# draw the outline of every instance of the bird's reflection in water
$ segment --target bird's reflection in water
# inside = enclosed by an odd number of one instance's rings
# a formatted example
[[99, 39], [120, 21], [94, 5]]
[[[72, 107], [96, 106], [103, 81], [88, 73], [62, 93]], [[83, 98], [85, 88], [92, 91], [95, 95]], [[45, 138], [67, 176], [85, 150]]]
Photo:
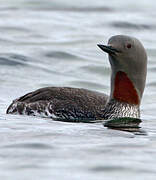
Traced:
[[135, 134], [136, 135], [147, 135], [147, 132], [144, 130], [139, 126], [142, 121], [141, 119], [135, 118], [125, 117], [127, 118], [117, 118], [106, 121], [103, 124], [104, 126], [109, 128], [110, 129], [118, 130], [123, 131], [131, 132]]
[[130, 132], [136, 135], [147, 135], [147, 132], [140, 127], [136, 128], [122, 128], [124, 127], [120, 128], [109, 128], [111, 127], [107, 128], [110, 129], [122, 131]]

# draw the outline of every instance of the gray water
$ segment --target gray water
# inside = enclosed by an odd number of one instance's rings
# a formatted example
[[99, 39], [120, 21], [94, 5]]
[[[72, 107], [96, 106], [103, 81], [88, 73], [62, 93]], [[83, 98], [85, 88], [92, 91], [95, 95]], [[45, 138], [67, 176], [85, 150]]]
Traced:
[[[67, 0], [1, 0], [0, 5], [0, 84], [1, 82], [0, 94], [0, 179], [7, 180], [44, 180], [104, 180], [123, 180], [143, 180], [141, 179], [155, 180], [156, 174], [156, 92], [156, 80], [155, 76], [156, 68], [156, 23], [155, 19], [156, 15], [156, 4], [154, 0], [139, 0], [135, 1], [109, 0], [79, 0], [75, 1]], [[106, 55], [95, 44], [102, 43], [106, 44], [109, 37], [117, 34], [124, 34], [134, 36], [141, 40], [147, 50], [148, 56], [148, 71], [147, 82], [141, 106], [141, 115], [143, 121], [141, 124], [142, 129], [146, 131], [147, 135], [136, 135], [132, 133], [108, 129], [99, 123], [95, 124], [72, 123], [58, 122], [45, 118], [9, 115], [5, 114], [6, 109], [12, 100], [28, 92], [41, 87], [50, 86], [63, 86], [80, 87], [95, 90], [109, 94], [110, 66]]]

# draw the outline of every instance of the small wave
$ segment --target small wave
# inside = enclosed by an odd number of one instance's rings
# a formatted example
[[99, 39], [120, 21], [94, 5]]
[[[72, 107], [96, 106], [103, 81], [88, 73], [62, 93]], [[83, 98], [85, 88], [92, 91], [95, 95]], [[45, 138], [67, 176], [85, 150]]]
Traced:
[[5, 31], [10, 32], [11, 32], [15, 31], [19, 33], [23, 32], [26, 33], [31, 31], [25, 27], [9, 26], [0, 26], [0, 28], [2, 32], [7, 32]]
[[4, 148], [23, 148], [26, 149], [24, 148], [38, 149], [51, 149], [52, 147], [52, 146], [41, 143], [35, 142], [33, 143], [22, 143], [9, 145], [5, 145]]
[[[149, 67], [150, 71], [155, 73], [156, 71], [156, 67]], [[153, 64], [152, 66], [154, 66]]]
[[84, 81], [70, 81], [69, 86], [80, 87], [82, 87], [88, 89], [94, 90], [98, 90], [102, 91], [103, 89], [107, 89], [108, 87], [102, 84], [94, 82]]
[[37, 9], [35, 8], [37, 10], [44, 10], [48, 11], [46, 10], [55, 11], [60, 11], [75, 12], [109, 12], [113, 11], [113, 9], [106, 7], [82, 7], [84, 8], [78, 7], [57, 7], [59, 8], [55, 7], [56, 8], [50, 7], [38, 7]]
[[58, 59], [56, 58], [61, 59], [59, 58], [68, 59], [78, 59], [78, 56], [65, 52], [61, 51], [50, 51], [46, 53], [45, 52], [45, 56], [49, 58], [55, 58]]
[[90, 170], [96, 172], [101, 172], [108, 171], [106, 172], [110, 171], [114, 171], [125, 170], [126, 168], [121, 166], [117, 166], [113, 165], [111, 166], [105, 165], [107, 166], [99, 166], [91, 168]]
[[5, 53], [7, 54], [0, 54], [0, 65], [6, 65], [13, 66], [22, 65], [26, 65], [26, 62], [30, 59], [27, 57], [22, 55], [10, 53]]
[[104, 67], [104, 64], [103, 66], [99, 65], [93, 65], [95, 66], [91, 65], [89, 65], [81, 67], [81, 70], [85, 71], [83, 72], [89, 71], [87, 72], [93, 73], [94, 71], [94, 74], [99, 74], [101, 76], [105, 75], [103, 74], [108, 75], [110, 71], [110, 68]]
[[147, 29], [147, 30], [152, 28], [152, 26], [145, 24], [137, 24], [126, 22], [114, 22], [110, 25], [116, 28], [131, 29]]
[[146, 86], [150, 87], [154, 87], [155, 89], [156, 85], [156, 82], [154, 81], [146, 84], [148, 85]]

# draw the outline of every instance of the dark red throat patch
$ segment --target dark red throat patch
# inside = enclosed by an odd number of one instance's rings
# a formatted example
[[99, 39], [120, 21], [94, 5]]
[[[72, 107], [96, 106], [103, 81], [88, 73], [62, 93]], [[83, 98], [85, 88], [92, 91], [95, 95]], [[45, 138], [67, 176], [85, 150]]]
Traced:
[[115, 85], [113, 95], [114, 99], [124, 102], [131, 104], [137, 104], [135, 105], [139, 104], [139, 98], [136, 90], [133, 84], [126, 74], [127, 73], [125, 73], [121, 71], [117, 72], [115, 79]]

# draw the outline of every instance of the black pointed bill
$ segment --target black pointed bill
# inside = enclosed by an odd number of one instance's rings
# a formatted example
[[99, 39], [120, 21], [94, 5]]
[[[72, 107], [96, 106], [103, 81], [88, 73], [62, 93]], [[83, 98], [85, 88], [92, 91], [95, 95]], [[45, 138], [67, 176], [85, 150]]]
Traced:
[[111, 46], [110, 46], [99, 44], [96, 45], [105, 52], [109, 54], [115, 54], [115, 53], [119, 52], [119, 51]]

